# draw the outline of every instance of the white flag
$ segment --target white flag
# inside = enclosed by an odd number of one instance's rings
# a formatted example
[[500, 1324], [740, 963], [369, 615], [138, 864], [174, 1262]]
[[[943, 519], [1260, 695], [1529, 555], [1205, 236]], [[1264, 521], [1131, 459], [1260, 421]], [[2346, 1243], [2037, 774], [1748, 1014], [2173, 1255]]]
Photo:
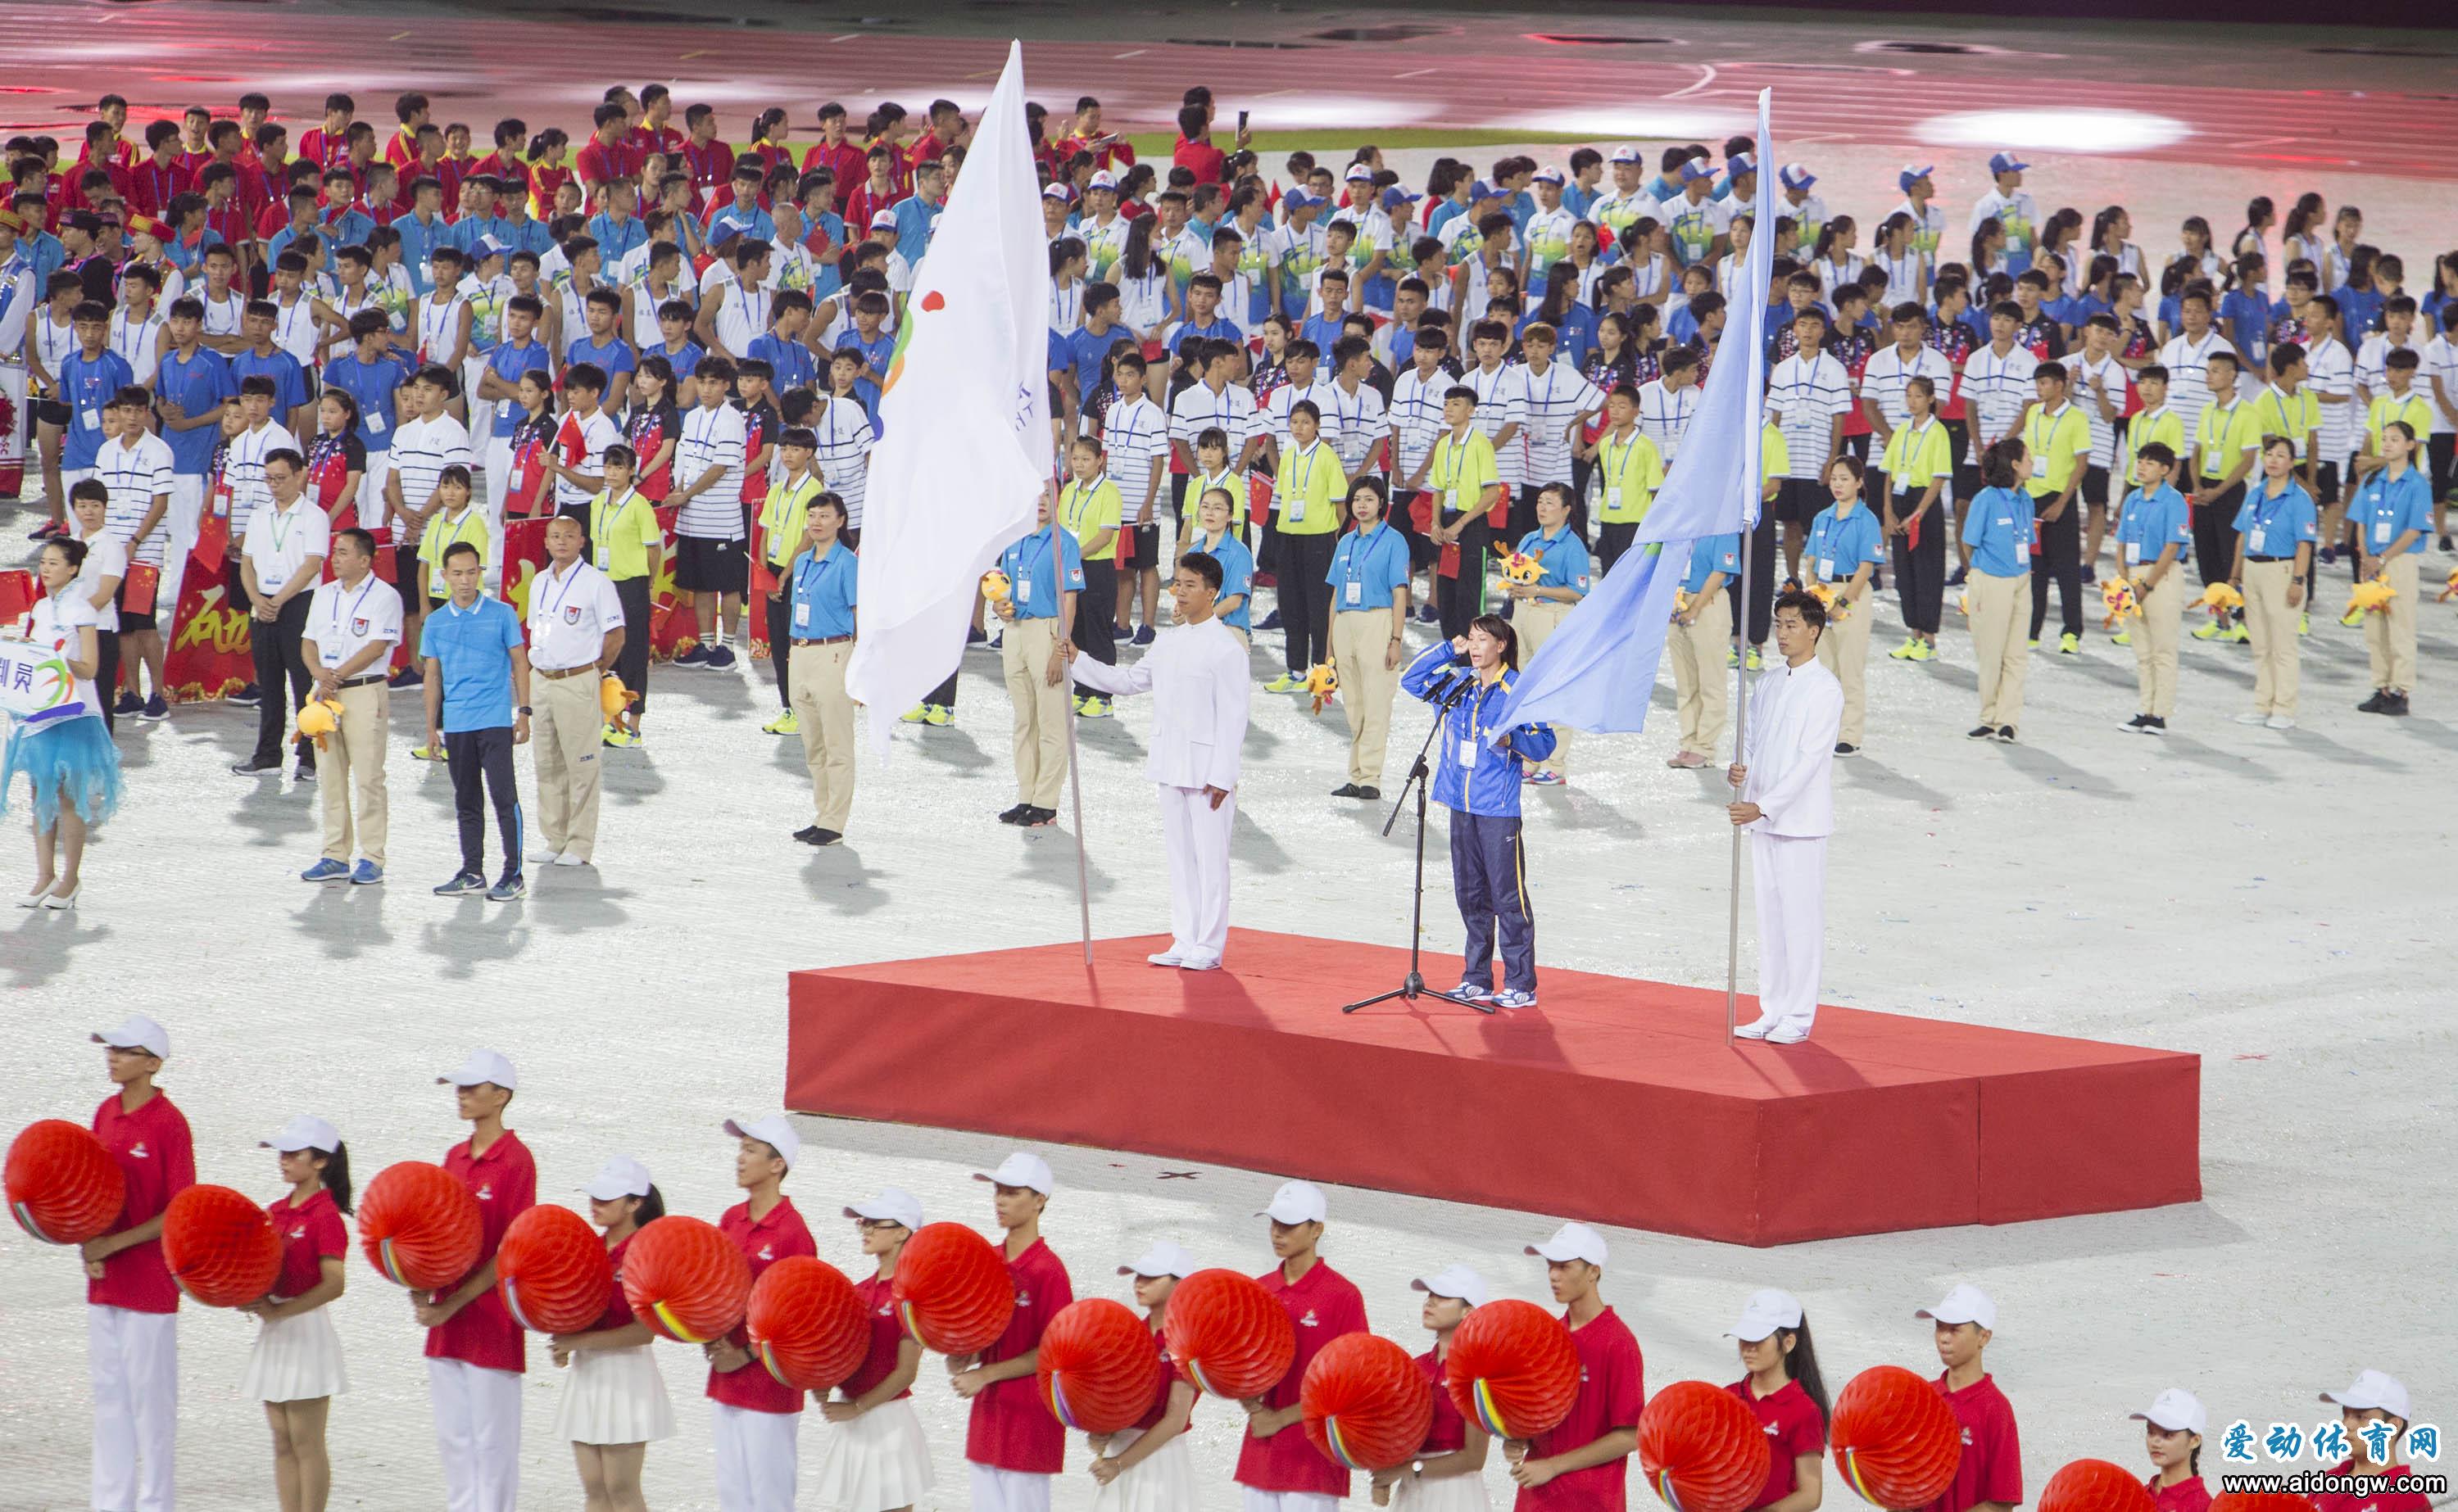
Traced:
[[847, 672], [848, 693], [870, 710], [871, 742], [884, 754], [891, 721], [943, 681], [960, 662], [978, 582], [1008, 546], [1032, 529], [1052, 462], [1047, 390], [1050, 273], [1037, 178], [1027, 138], [1020, 44], [1012, 43], [1006, 68], [981, 117], [960, 174], [916, 273], [881, 402], [884, 438], [871, 455], [859, 567], [858, 639]]

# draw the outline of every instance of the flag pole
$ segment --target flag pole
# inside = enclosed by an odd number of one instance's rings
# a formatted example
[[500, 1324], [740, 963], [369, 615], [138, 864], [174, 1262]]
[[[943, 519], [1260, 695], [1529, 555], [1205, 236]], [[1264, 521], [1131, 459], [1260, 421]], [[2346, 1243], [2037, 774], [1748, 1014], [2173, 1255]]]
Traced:
[[[1748, 713], [1746, 630], [1750, 596], [1752, 547], [1756, 525], [1749, 519], [1745, 501], [1740, 545], [1739, 594], [1740, 611], [1734, 616], [1733, 643], [1737, 688], [1733, 764], [1742, 763]], [[1727, 984], [1727, 1041], [1733, 1041], [1737, 1025], [1738, 982], [1738, 951], [1740, 915], [1739, 886], [1743, 838], [1739, 825], [1733, 828], [1729, 898]]]
[[1064, 670], [1070, 695], [1069, 706], [1064, 715], [1068, 738], [1069, 776], [1073, 814], [1073, 825], [1076, 842], [1081, 936], [1085, 963], [1088, 968], [1093, 964], [1093, 947], [1090, 927], [1088, 862], [1086, 858], [1078, 754], [1075, 731], [1076, 715], [1073, 709], [1072, 666]]

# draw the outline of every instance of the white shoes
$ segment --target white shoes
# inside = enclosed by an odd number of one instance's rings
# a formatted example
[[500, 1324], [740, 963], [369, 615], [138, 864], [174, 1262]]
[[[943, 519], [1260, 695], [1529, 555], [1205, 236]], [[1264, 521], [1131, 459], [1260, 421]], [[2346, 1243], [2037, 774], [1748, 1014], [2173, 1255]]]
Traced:
[[574, 853], [568, 852], [552, 856], [551, 864], [565, 867], [576, 867], [589, 865], [590, 861]]
[[1221, 969], [1221, 960], [1218, 957], [1190, 955], [1180, 959], [1178, 963], [1181, 968], [1190, 971], [1212, 971]]
[[2266, 727], [2273, 731], [2286, 731], [2296, 728], [2297, 721], [2291, 716], [2281, 715], [2273, 715], [2266, 720]]
[[560, 853], [552, 849], [541, 845], [531, 849], [527, 854], [526, 860], [530, 863], [535, 865], [554, 864], [560, 861]]
[[82, 889], [81, 885], [64, 894], [55, 891], [43, 899], [41, 906], [48, 911], [72, 911], [75, 906], [76, 901]]
[[1185, 964], [1184, 958], [1174, 949], [1148, 955], [1148, 961], [1151, 964], [1167, 967], [1179, 967]]
[[1764, 1040], [1781, 1021], [1774, 1016], [1762, 1014], [1759, 1019], [1748, 1024], [1738, 1025], [1733, 1032], [1739, 1037], [1759, 1040]]
[[1785, 1020], [1768, 1031], [1764, 1036], [1766, 1043], [1774, 1045], [1795, 1045], [1806, 1042], [1810, 1036], [1810, 1024], [1797, 1020]]
[[2272, 716], [2262, 713], [2247, 713], [2234, 716], [2234, 722], [2240, 725], [2259, 726], [2268, 724]]

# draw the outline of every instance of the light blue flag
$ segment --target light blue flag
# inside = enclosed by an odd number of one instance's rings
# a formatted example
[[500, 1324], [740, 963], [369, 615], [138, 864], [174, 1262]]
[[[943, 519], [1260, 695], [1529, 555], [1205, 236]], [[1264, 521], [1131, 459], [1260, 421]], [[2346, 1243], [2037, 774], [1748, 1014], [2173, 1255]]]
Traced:
[[[1762, 356], [1774, 241], [1776, 173], [1769, 141], [1770, 90], [1759, 97], [1753, 234], [1715, 361], [1678, 455], [1636, 532], [1636, 541], [1591, 594], [1574, 607], [1519, 676], [1489, 739], [1496, 739], [1520, 723], [1550, 722], [1587, 732], [1637, 732], [1645, 724], [1677, 587], [1687, 571], [1693, 542], [1747, 529], [1758, 521], [1765, 367]], [[1747, 586], [1737, 582], [1727, 590], [1745, 595]]]

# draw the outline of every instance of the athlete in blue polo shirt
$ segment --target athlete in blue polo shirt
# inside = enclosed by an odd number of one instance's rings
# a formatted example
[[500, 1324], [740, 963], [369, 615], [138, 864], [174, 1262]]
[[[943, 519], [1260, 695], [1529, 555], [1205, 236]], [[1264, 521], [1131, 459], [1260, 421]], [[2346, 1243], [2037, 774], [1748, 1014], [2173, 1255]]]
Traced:
[[[78, 346], [60, 361], [53, 383], [54, 397], [72, 410], [60, 462], [63, 472], [89, 473], [94, 469], [103, 439], [102, 414], [113, 395], [135, 383], [131, 363], [107, 346], [109, 310], [97, 301], [81, 301], [72, 310], [72, 330]], [[63, 487], [76, 481], [63, 477]]]
[[350, 317], [349, 329], [356, 349], [325, 365], [323, 381], [349, 393], [358, 404], [357, 437], [368, 454], [370, 470], [380, 470], [378, 456], [389, 451], [398, 416], [395, 396], [408, 381], [411, 369], [407, 359], [392, 344], [390, 320], [381, 309], [363, 309]]
[[[529, 666], [519, 616], [508, 603], [483, 594], [483, 553], [469, 542], [456, 542], [445, 551], [444, 568], [450, 596], [421, 622], [419, 654], [424, 664], [427, 749], [442, 746], [451, 775], [462, 858], [460, 871], [433, 891], [441, 897], [484, 896], [506, 902], [524, 897], [523, 831], [511, 752], [530, 735]], [[485, 882], [482, 786], [494, 811], [506, 860], [502, 878], [490, 890]]]

